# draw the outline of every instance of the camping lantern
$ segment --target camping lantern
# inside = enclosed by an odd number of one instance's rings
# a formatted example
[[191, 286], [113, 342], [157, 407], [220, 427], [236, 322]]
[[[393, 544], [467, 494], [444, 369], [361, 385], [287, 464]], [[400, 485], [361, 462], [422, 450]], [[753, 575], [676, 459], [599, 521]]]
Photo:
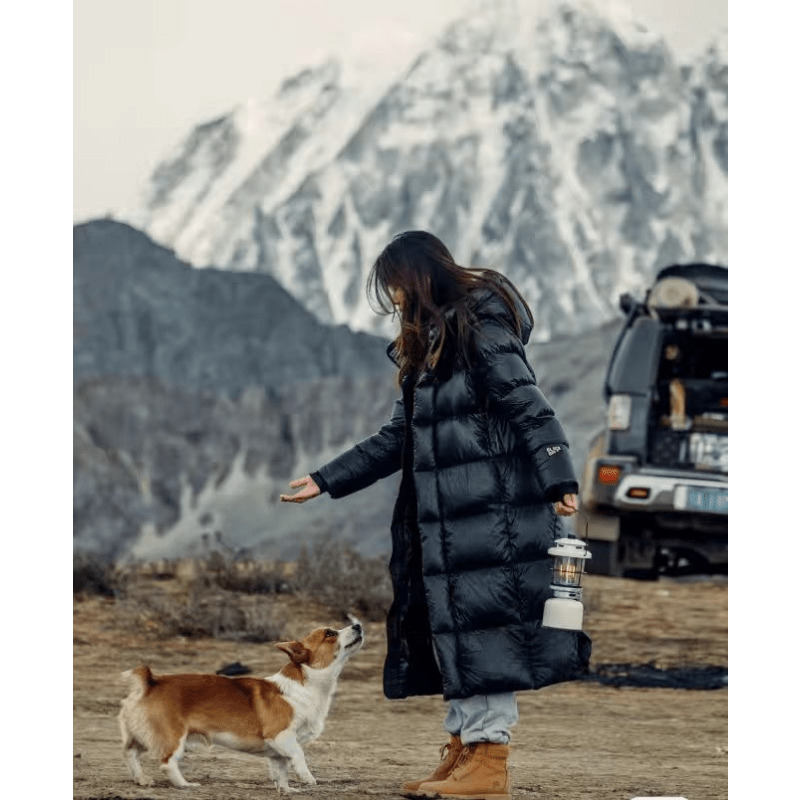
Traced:
[[553, 558], [553, 571], [551, 587], [554, 596], [545, 602], [542, 626], [547, 627], [581, 631], [583, 619], [582, 591], [581, 584], [585, 560], [592, 557], [583, 541], [576, 538], [562, 538], [555, 541], [554, 546], [547, 551]]

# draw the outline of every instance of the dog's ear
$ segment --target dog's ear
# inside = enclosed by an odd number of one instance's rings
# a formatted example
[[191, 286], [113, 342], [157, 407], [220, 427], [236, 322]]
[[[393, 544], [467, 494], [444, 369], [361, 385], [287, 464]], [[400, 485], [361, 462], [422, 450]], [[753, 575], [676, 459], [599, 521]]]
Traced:
[[296, 641], [289, 642], [277, 643], [276, 647], [286, 653], [295, 664], [306, 663], [310, 660], [311, 651], [300, 642]]

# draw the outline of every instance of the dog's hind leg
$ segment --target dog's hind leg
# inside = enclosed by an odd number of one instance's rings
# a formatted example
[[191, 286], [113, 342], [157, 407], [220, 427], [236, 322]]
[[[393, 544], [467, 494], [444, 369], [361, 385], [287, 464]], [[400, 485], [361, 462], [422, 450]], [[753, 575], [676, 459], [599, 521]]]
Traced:
[[138, 785], [145, 786], [153, 786], [155, 781], [143, 772], [139, 759], [139, 753], [145, 750], [136, 742], [132, 742], [124, 748], [124, 753], [132, 778]]
[[198, 787], [200, 784], [186, 781], [179, 769], [178, 763], [184, 752], [186, 743], [187, 733], [184, 733], [177, 742], [176, 746], [170, 748], [163, 753], [160, 766], [175, 787], [180, 788]]
[[131, 776], [136, 783], [142, 786], [152, 786], [154, 783], [153, 779], [146, 776], [143, 771], [139, 759], [139, 753], [144, 752], [147, 748], [138, 741], [133, 735], [127, 725], [124, 717], [120, 715], [119, 719], [122, 736], [123, 747], [123, 751]]

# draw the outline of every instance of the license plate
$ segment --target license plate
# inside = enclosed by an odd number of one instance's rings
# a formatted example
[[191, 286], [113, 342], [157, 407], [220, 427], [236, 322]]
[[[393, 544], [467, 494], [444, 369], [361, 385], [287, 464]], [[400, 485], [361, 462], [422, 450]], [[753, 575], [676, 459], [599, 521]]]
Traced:
[[676, 495], [676, 506], [688, 510], [693, 510], [724, 514], [728, 514], [728, 489], [704, 488], [688, 486], [689, 487], [680, 487]]

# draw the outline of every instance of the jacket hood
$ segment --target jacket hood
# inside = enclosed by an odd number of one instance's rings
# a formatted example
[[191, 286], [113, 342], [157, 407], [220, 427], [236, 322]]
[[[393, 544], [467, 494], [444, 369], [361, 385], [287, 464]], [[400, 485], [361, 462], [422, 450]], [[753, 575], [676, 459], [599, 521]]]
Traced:
[[[474, 299], [474, 311], [479, 320], [498, 319], [511, 331], [515, 331], [514, 320], [510, 310], [500, 295], [489, 289], [480, 289], [473, 293]], [[523, 345], [528, 344], [534, 326], [534, 322], [519, 293], [510, 283], [508, 286], [515, 301], [516, 310], [520, 318], [522, 325], [519, 337]]]

